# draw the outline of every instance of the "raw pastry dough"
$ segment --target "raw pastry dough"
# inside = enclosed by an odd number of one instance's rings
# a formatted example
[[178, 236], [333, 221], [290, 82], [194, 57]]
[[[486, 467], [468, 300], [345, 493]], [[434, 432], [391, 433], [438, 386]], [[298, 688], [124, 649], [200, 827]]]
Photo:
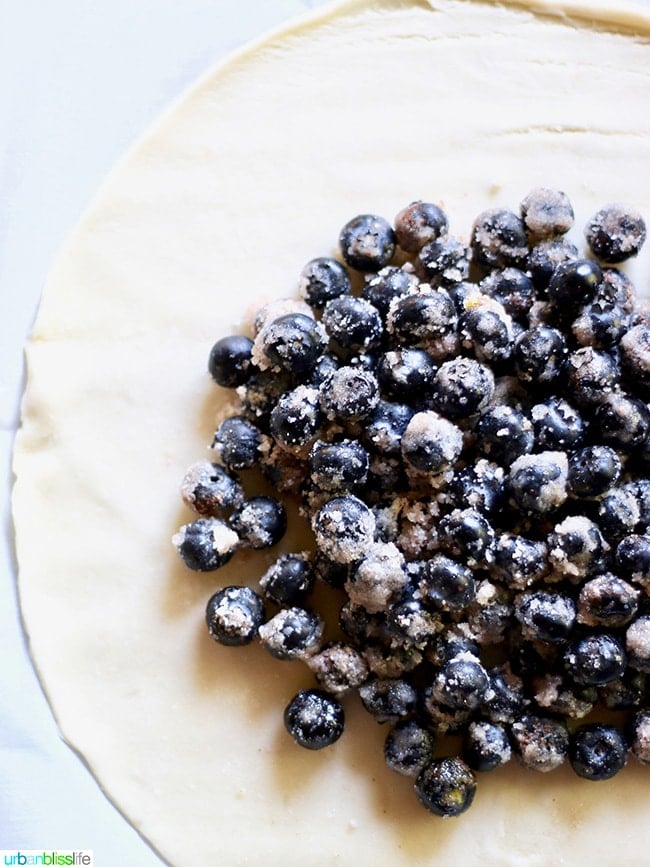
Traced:
[[[514, 208], [538, 184], [565, 189], [574, 203], [578, 227], [604, 202], [623, 199], [650, 217], [650, 13], [629, 3], [581, 1], [495, 4], [459, 0], [347, 0], [268, 37], [210, 73], [140, 142], [109, 178], [51, 272], [27, 352], [29, 375], [15, 457], [15, 517], [22, 605], [34, 659], [64, 736], [84, 756], [102, 787], [138, 829], [171, 864], [352, 864], [523, 865], [643, 863], [650, 843], [648, 771], [633, 763], [612, 782], [595, 784], [576, 779], [568, 768], [539, 777], [513, 766], [481, 779], [475, 805], [462, 818], [444, 823], [417, 806], [409, 782], [386, 769], [381, 755], [385, 731], [350, 701], [348, 730], [333, 748], [314, 755], [291, 744], [280, 715], [289, 698], [312, 678], [300, 663], [277, 663], [257, 647], [226, 649], [210, 641], [203, 624], [205, 602], [218, 585], [256, 581], [274, 554], [237, 555], [223, 571], [207, 575], [190, 574], [177, 560], [168, 539], [187, 518], [176, 493], [185, 468], [204, 455], [223, 396], [205, 373], [208, 352], [216, 337], [239, 329], [251, 304], [295, 292], [298, 271], [310, 257], [331, 253], [340, 226], [355, 213], [373, 211], [390, 218], [415, 197], [443, 203], [455, 233], [466, 233], [476, 212], [498, 204]], [[650, 268], [647, 252], [631, 271], [640, 287], [647, 287]], [[284, 547], [300, 545], [295, 531]]]

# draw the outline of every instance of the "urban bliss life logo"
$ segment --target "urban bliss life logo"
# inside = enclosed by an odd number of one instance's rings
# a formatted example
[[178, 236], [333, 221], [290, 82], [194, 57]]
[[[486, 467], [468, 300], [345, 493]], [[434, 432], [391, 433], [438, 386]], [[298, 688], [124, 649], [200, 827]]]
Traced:
[[15, 866], [22, 865], [48, 865], [48, 867], [63, 867], [63, 865], [73, 865], [73, 867], [93, 867], [93, 850], [64, 850], [60, 851], [44, 850], [0, 850], [0, 854], [3, 858], [2, 864]]

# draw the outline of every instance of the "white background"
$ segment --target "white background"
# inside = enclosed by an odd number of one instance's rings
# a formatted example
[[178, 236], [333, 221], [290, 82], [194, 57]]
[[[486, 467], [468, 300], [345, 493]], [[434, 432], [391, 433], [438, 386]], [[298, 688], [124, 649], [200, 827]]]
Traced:
[[321, 0], [0, 0], [0, 459], [4, 476], [0, 549], [0, 849], [94, 849], [96, 867], [149, 867], [162, 863], [106, 799], [81, 760], [61, 740], [29, 660], [17, 603], [9, 502], [11, 445], [18, 420], [23, 377], [22, 350], [37, 308], [40, 292], [53, 258], [111, 167], [166, 106], [208, 67], [245, 42], [307, 10], [324, 4]]

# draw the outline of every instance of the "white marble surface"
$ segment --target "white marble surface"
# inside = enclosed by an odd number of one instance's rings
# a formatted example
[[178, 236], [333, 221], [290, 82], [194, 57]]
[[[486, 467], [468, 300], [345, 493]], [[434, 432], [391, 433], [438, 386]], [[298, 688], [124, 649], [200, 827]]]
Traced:
[[0, 675], [0, 849], [93, 849], [97, 867], [158, 865], [162, 863], [107, 800], [81, 760], [62, 741], [29, 660], [17, 603], [9, 502], [11, 446], [18, 419], [23, 377], [22, 349], [37, 308], [40, 292], [53, 258], [111, 166], [160, 113], [206, 68], [245, 42], [295, 16], [324, 3], [320, 0], [135, 0], [0, 0], [0, 345], [0, 471], [7, 482], [2, 484], [2, 532], [0, 539], [0, 632], [2, 636]]

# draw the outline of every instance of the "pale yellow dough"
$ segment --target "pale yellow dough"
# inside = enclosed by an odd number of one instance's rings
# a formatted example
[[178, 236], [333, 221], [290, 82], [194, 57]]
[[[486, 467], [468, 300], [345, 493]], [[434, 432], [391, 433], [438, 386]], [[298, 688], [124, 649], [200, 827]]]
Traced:
[[[64, 737], [84, 756], [98, 781], [137, 829], [175, 867], [194, 865], [499, 865], [648, 864], [650, 771], [635, 764], [606, 784], [581, 782], [567, 768], [545, 776], [511, 767], [481, 779], [475, 805], [463, 818], [439, 821], [416, 804], [409, 782], [383, 767], [383, 730], [350, 701], [348, 732], [331, 750], [309, 754], [290, 743], [281, 723], [282, 708], [298, 688], [313, 682], [304, 665], [272, 661], [260, 648], [224, 649], [210, 640], [202, 623], [206, 599], [222, 583], [255, 582], [272, 556], [238, 556], [220, 574], [192, 574], [178, 563], [169, 539], [191, 516], [181, 507], [177, 490], [186, 467], [204, 456], [223, 397], [204, 370], [213, 340], [238, 328], [259, 299], [294, 294], [299, 270], [310, 257], [332, 253], [340, 225], [360, 211], [392, 216], [415, 197], [443, 203], [455, 233], [465, 234], [478, 211], [496, 204], [514, 208], [536, 184], [565, 189], [574, 203], [578, 227], [604, 202], [623, 199], [650, 218], [650, 15], [634, 5], [612, 2], [537, 3], [493, 5], [465, 0], [349, 0], [276, 33], [208, 74], [134, 149], [109, 178], [51, 272], [27, 354], [29, 377], [16, 453], [15, 518], [22, 608], [33, 655]], [[641, 290], [650, 284], [650, 257], [645, 252], [631, 270]]]

